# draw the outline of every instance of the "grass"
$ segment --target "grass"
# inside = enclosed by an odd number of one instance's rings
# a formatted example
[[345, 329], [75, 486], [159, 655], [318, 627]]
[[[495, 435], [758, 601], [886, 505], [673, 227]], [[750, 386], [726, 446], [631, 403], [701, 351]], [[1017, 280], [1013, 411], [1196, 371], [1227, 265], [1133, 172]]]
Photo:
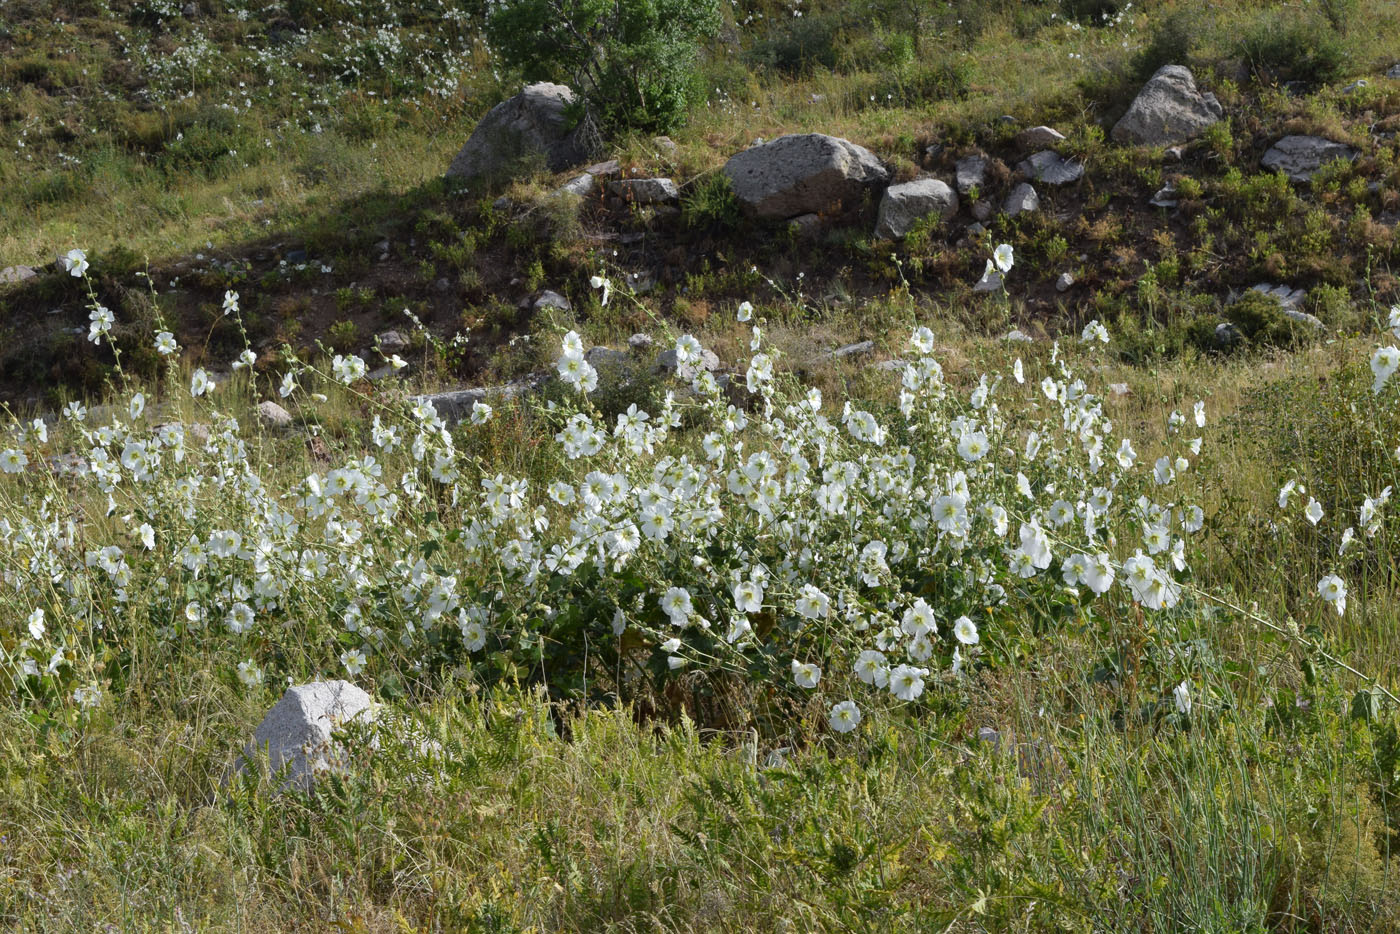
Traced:
[[[367, 423], [409, 389], [499, 382], [552, 366], [562, 331], [618, 347], [633, 333], [694, 332], [728, 364], [747, 356], [751, 331], [732, 320], [739, 300], [754, 299], [786, 367], [829, 400], [893, 413], [898, 379], [866, 364], [907, 355], [910, 328], [930, 324], [950, 383], [962, 396], [1017, 355], [1042, 374], [1055, 336], [1094, 389], [1122, 383], [1103, 408], [1147, 464], [1181, 446], [1165, 415], [1207, 401], [1206, 448], [1169, 494], [1206, 510], [1206, 532], [1190, 541], [1191, 599], [1171, 617], [1055, 596], [983, 620], [988, 663], [939, 681], [917, 708], [873, 708], [850, 735], [827, 730], [823, 703], [777, 699], [757, 681], [695, 675], [627, 681], [572, 644], [457, 658], [427, 673], [384, 662], [359, 679], [442, 751], [430, 757], [350, 731], [355, 768], [305, 794], [277, 794], [267, 778], [226, 779], [242, 744], [289, 680], [344, 676], [335, 654], [353, 643], [322, 593], [299, 589], [285, 615], [333, 635], [270, 637], [248, 648], [270, 672], [265, 684], [239, 683], [232, 647], [160, 634], [161, 595], [141, 592], [129, 619], [103, 583], [96, 596], [116, 633], [92, 665], [111, 694], [90, 711], [61, 691], [0, 701], [0, 925], [27, 931], [793, 931], [1400, 931], [1400, 739], [1394, 706], [1369, 690], [1400, 692], [1393, 521], [1365, 538], [1357, 505], [1396, 481], [1393, 401], [1371, 396], [1365, 359], [1400, 288], [1393, 275], [1400, 154], [1393, 132], [1400, 84], [1383, 78], [1400, 35], [1397, 3], [1139, 3], [1110, 26], [1086, 23], [1083, 4], [873, 3], [860, 19], [849, 4], [742, 4], [703, 60], [709, 97], [667, 150], [641, 133], [610, 141], [627, 169], [670, 174], [687, 187], [679, 217], [590, 202], [577, 214], [539, 205], [560, 179], [538, 174], [493, 193], [453, 191], [439, 176], [480, 115], [515, 86], [480, 42], [474, 12], [446, 6], [207, 3], [194, 20], [161, 2], [19, 2], [0, 21], [0, 267], [88, 248], [98, 299], [116, 308], [124, 363], [166, 419], [211, 425], [216, 407], [245, 423], [295, 356], [363, 352], [409, 308], [430, 326], [413, 334], [407, 383], [290, 402], [297, 432], [251, 432], [245, 461], [275, 491], [373, 450]], [[865, 214], [808, 240], [742, 220], [715, 170], [756, 137], [824, 131], [869, 145], [903, 177], [942, 174], [974, 147], [994, 156], [994, 199], [1017, 163], [1016, 129], [1055, 124], [1089, 175], [1035, 218], [994, 219], [988, 244], [936, 227], [894, 246], [872, 241]], [[112, 353], [66, 331], [88, 321], [81, 284], [59, 273], [0, 292], [0, 393], [19, 411], [52, 410], [72, 396], [126, 405]], [[1230, 114], [1180, 163], [1104, 141], [1143, 76], [1141, 50], [1161, 35]], [[464, 460], [543, 489], [559, 469], [549, 414], [501, 403], [492, 422], [454, 434]], [[0, 476], [0, 515], [10, 524], [72, 514], [86, 542], [120, 540], [153, 503], [109, 511], [104, 496]], [[1357, 145], [1362, 157], [1300, 189], [1257, 171], [1261, 151], [1282, 133], [1317, 133]], [[1305, 286], [1327, 334], [1303, 340], [1279, 331], [1274, 310], [1227, 305], [1228, 293], [1262, 280]], [[181, 393], [193, 366], [226, 366], [243, 334], [216, 311], [227, 288], [240, 291], [258, 371], [230, 378], [208, 406]], [[1006, 296], [970, 295], [992, 242], [1017, 247]], [[163, 540], [242, 516], [239, 499], [211, 483], [207, 511], [158, 531]], [[598, 396], [610, 421], [634, 403], [656, 412], [666, 383], [651, 377]], [[657, 291], [602, 303], [588, 278], [659, 271]], [[0, 603], [0, 657], [17, 650], [32, 600], [18, 587]], [[159, 310], [188, 351], [168, 374], [147, 349]], [[1248, 313], [1256, 340], [1228, 355], [1201, 336]], [[1320, 603], [1315, 582], [1335, 570], [1352, 588], [1343, 618]], [[566, 293], [574, 310], [528, 314], [517, 303], [541, 287]], [[1099, 357], [1072, 345], [1090, 318], [1109, 323], [1114, 341]], [[392, 530], [432, 539], [461, 517], [445, 499], [431, 521]], [[1013, 417], [1040, 418], [1045, 402], [1009, 389], [997, 399]], [[1172, 215], [1141, 206], [1167, 180], [1178, 183], [1182, 206]], [[699, 421], [672, 436], [665, 452], [701, 458]], [[822, 353], [860, 338], [877, 344], [871, 357], [831, 362]], [[1195, 702], [1189, 717], [1175, 712], [1170, 688], [1184, 677]], [[12, 541], [2, 559], [8, 580], [30, 573]], [[1275, 498], [1290, 479], [1307, 487], [1286, 513]], [[1013, 326], [1041, 338], [1029, 346], [1000, 339]], [[1065, 296], [1050, 286], [1068, 268], [1079, 284]], [[1316, 527], [1300, 514], [1309, 496], [1325, 510]], [[46, 451], [78, 444], [61, 424]], [[1348, 524], [1364, 546], [1337, 556]], [[1166, 497], [1146, 481], [1117, 495]]]

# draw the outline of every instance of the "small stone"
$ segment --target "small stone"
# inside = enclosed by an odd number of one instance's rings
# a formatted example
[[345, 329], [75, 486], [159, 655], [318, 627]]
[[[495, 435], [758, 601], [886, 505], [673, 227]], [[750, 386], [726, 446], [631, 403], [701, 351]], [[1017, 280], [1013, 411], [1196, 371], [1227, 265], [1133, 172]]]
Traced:
[[199, 15], [199, 8], [196, 3], [191, 2], [183, 5], [182, 10], [182, 16], [187, 19], [196, 19]]
[[244, 748], [244, 766], [259, 761], [265, 750], [267, 767], [274, 777], [286, 769], [282, 790], [294, 787], [309, 789], [318, 775], [330, 772], [343, 773], [346, 766], [345, 750], [334, 742], [332, 733], [353, 721], [368, 723], [374, 720], [371, 699], [367, 693], [349, 682], [339, 681], [317, 682], [290, 687], [257, 728], [251, 742]]
[[398, 353], [408, 349], [410, 343], [398, 330], [389, 330], [377, 336], [376, 342], [379, 349], [386, 354]]
[[971, 237], [976, 237], [987, 231], [986, 225], [980, 222], [976, 222], [969, 225], [966, 230], [967, 235]]
[[0, 269], [0, 284], [15, 283], [21, 282], [37, 277], [37, 272], [30, 266], [20, 265]]
[[979, 280], [973, 287], [973, 293], [987, 293], [1000, 291], [1003, 287], [1004, 279], [1003, 275], [997, 270], [993, 269]]
[[923, 154], [926, 161], [935, 161], [941, 156], [945, 148], [943, 143], [933, 143], [925, 147]]
[[798, 235], [805, 238], [813, 237], [821, 231], [823, 224], [821, 216], [815, 213], [807, 213], [794, 218], [789, 222], [797, 228]]
[[653, 145], [660, 151], [668, 155], [674, 155], [678, 149], [677, 145], [669, 136], [656, 136], [652, 140]]
[[292, 416], [281, 406], [277, 403], [272, 401], [262, 401], [257, 407], [257, 418], [264, 427], [272, 429], [281, 429], [290, 427], [293, 421]]
[[1168, 209], [1172, 209], [1177, 207], [1178, 203], [1177, 199], [1173, 197], [1176, 192], [1175, 186], [1168, 184], [1157, 191], [1149, 201], [1150, 206]]
[[679, 200], [679, 191], [674, 181], [668, 178], [642, 178], [640, 179], [619, 179], [608, 183], [610, 192], [638, 205], [648, 205], [672, 203]]
[[997, 748], [1000, 744], [1000, 734], [996, 729], [986, 726], [978, 728], [978, 737], [979, 741], [990, 744]]
[[1007, 342], [1024, 343], [1031, 343], [1033, 339], [1018, 329], [1012, 329], [1004, 335], [1003, 340]]
[[1386, 77], [1393, 79], [1400, 79], [1400, 64], [1395, 64], [1386, 73]]
[[1074, 285], [1075, 279], [1073, 275], [1068, 272], [1063, 272], [1057, 279], [1055, 285], [1057, 292], [1064, 293]]
[[1110, 393], [1115, 396], [1125, 396], [1130, 394], [1129, 386], [1125, 383], [1111, 383], [1109, 386]]
[[1164, 156], [1167, 161], [1172, 162], [1182, 162], [1185, 150], [1183, 146], [1178, 145], [1169, 147], [1164, 150]]
[[985, 222], [989, 220], [993, 212], [993, 206], [991, 202], [987, 200], [980, 200], [973, 203], [970, 209], [970, 212], [974, 219], [980, 222]]
[[917, 223], [925, 218], [936, 215], [945, 222], [957, 213], [958, 197], [943, 181], [933, 178], [925, 178], [901, 184], [892, 185], [887, 188], [880, 202], [874, 235], [879, 238], [896, 239], [903, 237]]
[[859, 342], [845, 345], [831, 351], [824, 356], [834, 360], [864, 355], [874, 351], [875, 345], [871, 339]]
[[1369, 82], [1365, 79], [1360, 79], [1342, 88], [1342, 93], [1352, 93], [1358, 90], [1369, 86]]
[[654, 369], [659, 373], [676, 376], [686, 382], [690, 382], [703, 370], [714, 371], [720, 368], [720, 362], [716, 354], [707, 348], [702, 349], [700, 360], [682, 365], [678, 363], [676, 349], [672, 347], [660, 352], [657, 356]]
[[566, 312], [572, 310], [572, 305], [567, 298], [554, 291], [546, 290], [535, 299], [531, 306], [534, 311], [541, 311], [547, 309], [553, 309]]
[[1003, 204], [1003, 211], [1009, 216], [1013, 217], [1022, 213], [1035, 212], [1039, 210], [1040, 204], [1038, 195], [1033, 186], [1025, 182], [1017, 184], [1007, 196]]
[[641, 333], [631, 335], [628, 340], [628, 346], [634, 350], [639, 351], [649, 349], [654, 345], [654, 340], [649, 334]]
[[585, 172], [571, 179], [552, 193], [556, 195], [571, 195], [583, 198], [591, 194], [596, 186], [596, 178], [592, 174]]
[[285, 261], [289, 264], [294, 264], [305, 263], [308, 259], [308, 253], [303, 249], [294, 249], [286, 253], [284, 257]]
[[1219, 349], [1226, 349], [1244, 341], [1244, 335], [1235, 325], [1229, 322], [1219, 322], [1216, 327], [1214, 333], [1214, 342]]
[[437, 279], [434, 285], [435, 290], [441, 293], [445, 293], [451, 290], [451, 281], [445, 277]]
[[1053, 185], [1065, 185], [1077, 181], [1083, 176], [1084, 170], [1082, 164], [1064, 158], [1058, 153], [1052, 150], [1044, 150], [1035, 154], [1018, 164], [1018, 170], [1033, 180]]
[[1282, 138], [1269, 149], [1261, 159], [1261, 167], [1270, 171], [1282, 171], [1295, 183], [1308, 184], [1313, 175], [1325, 165], [1339, 159], [1354, 160], [1358, 152], [1350, 146], [1320, 137], [1313, 136], [1291, 135]]
[[1016, 135], [1016, 145], [1023, 150], [1037, 150], [1050, 148], [1065, 140], [1064, 135], [1051, 127], [1042, 125], [1022, 131]]
[[613, 159], [585, 166], [584, 172], [596, 178], [608, 178], [617, 176], [621, 174], [621, 168], [618, 160]]
[[966, 195], [970, 193], [972, 189], [985, 187], [987, 170], [989, 161], [987, 156], [980, 154], [973, 154], [958, 160], [955, 169], [955, 186], [959, 194]]
[[656, 273], [648, 270], [643, 271], [625, 273], [624, 280], [633, 293], [637, 295], [643, 295], [652, 291], [657, 283]]

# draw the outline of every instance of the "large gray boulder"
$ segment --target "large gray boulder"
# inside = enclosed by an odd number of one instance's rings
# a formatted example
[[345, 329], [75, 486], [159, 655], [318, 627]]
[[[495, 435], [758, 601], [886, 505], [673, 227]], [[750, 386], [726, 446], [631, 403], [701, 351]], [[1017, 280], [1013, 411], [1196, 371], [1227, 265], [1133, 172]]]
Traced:
[[957, 195], [944, 181], [933, 178], [925, 178], [888, 187], [880, 202], [875, 233], [876, 238], [895, 239], [903, 237], [919, 220], [934, 214], [946, 221], [957, 213], [959, 203]]
[[1185, 142], [1198, 136], [1224, 116], [1223, 109], [1213, 94], [1199, 92], [1190, 69], [1179, 65], [1166, 65], [1159, 69], [1140, 91], [1128, 110], [1111, 131], [1111, 139], [1122, 144], [1164, 146]]
[[888, 183], [891, 174], [870, 151], [847, 140], [820, 134], [797, 134], [784, 136], [740, 152], [730, 158], [724, 168], [734, 193], [747, 212], [760, 218], [781, 220], [811, 213], [826, 214], [856, 205], [867, 189]]
[[1338, 159], [1350, 160], [1356, 158], [1358, 152], [1350, 146], [1315, 136], [1291, 135], [1281, 139], [1268, 150], [1261, 159], [1261, 166], [1266, 170], [1283, 172], [1295, 183], [1308, 183], [1316, 172], [1324, 165]]
[[282, 789], [293, 787], [309, 788], [320, 773], [344, 771], [346, 763], [345, 750], [333, 741], [333, 733], [353, 721], [369, 724], [374, 718], [371, 699], [367, 693], [349, 682], [339, 681], [317, 682], [290, 687], [264, 718], [244, 752], [245, 762], [257, 762], [265, 752], [267, 768], [274, 777], [286, 769]]
[[565, 111], [576, 99], [569, 87], [548, 83], [528, 85], [518, 94], [492, 108], [477, 126], [469, 139], [453, 160], [447, 172], [448, 177], [467, 181], [508, 177], [533, 164], [558, 172], [583, 163], [589, 155], [584, 126], [570, 127]]

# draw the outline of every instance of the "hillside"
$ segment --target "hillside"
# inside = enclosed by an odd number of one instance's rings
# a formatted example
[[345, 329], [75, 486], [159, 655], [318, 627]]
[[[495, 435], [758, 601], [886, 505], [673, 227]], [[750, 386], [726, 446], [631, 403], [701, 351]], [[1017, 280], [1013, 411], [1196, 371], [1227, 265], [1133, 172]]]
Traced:
[[1400, 931], [1400, 590], [1391, 499], [1400, 477], [1400, 2], [869, 0], [515, 0], [503, 1], [0, 0], [0, 399], [9, 411], [0, 467], [0, 927], [26, 931]]

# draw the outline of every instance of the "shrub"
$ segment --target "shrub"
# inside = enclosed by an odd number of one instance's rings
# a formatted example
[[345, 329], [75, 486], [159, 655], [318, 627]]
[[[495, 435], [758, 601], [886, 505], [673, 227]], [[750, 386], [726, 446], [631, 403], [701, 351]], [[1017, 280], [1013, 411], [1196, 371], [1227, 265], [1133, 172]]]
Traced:
[[1339, 76], [1346, 65], [1348, 54], [1344, 43], [1334, 30], [1320, 27], [1317, 21], [1290, 14], [1272, 12], [1263, 16], [1239, 42], [1239, 51], [1258, 81], [1300, 80], [1310, 82], [1327, 82]]
[[728, 177], [723, 172], [715, 172], [698, 178], [683, 192], [681, 208], [683, 221], [688, 227], [701, 229], [708, 228], [727, 230], [738, 226], [741, 219], [740, 205], [732, 190]]
[[1183, 10], [1170, 14], [1154, 27], [1149, 41], [1134, 57], [1132, 64], [1133, 70], [1139, 81], [1146, 81], [1160, 68], [1170, 64], [1187, 64], [1197, 38], [1199, 13]]
[[628, 128], [666, 132], [684, 122], [689, 104], [700, 96], [694, 78], [699, 42], [719, 28], [718, 0], [506, 0], [495, 7], [487, 18], [487, 39], [511, 66], [520, 69], [527, 80], [550, 80], [568, 82], [582, 93], [588, 109], [605, 132]]
[[840, 55], [837, 42], [841, 27], [840, 21], [830, 14], [783, 18], [750, 47], [746, 56], [753, 65], [791, 75], [808, 74], [817, 69], [836, 69]]

